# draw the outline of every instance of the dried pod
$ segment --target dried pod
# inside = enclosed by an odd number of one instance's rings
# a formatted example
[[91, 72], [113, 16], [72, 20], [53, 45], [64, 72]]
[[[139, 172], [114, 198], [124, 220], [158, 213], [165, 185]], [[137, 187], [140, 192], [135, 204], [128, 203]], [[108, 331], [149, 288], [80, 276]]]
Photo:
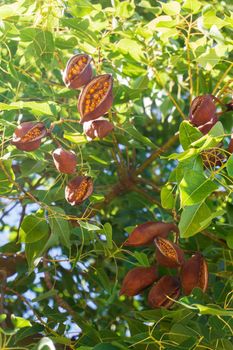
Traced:
[[198, 128], [202, 133], [203, 135], [207, 134], [218, 121], [218, 119], [215, 115], [210, 121], [202, 125], [198, 126]]
[[76, 156], [72, 151], [67, 151], [60, 147], [61, 148], [57, 148], [52, 154], [53, 159], [56, 167], [59, 172], [67, 174], [71, 174], [75, 172], [76, 168], [77, 161]]
[[180, 294], [180, 282], [179, 282], [178, 278], [171, 276], [163, 276], [152, 288], [149, 293], [148, 297], [148, 301], [149, 305], [153, 308], [159, 308], [161, 307], [168, 308], [175, 302], [167, 297], [177, 300]]
[[113, 82], [112, 76], [109, 74], [105, 74], [96, 77], [91, 80], [89, 84], [85, 86], [85, 87], [81, 93], [78, 102], [78, 110], [81, 116], [81, 123], [96, 119], [103, 115], [111, 108], [113, 100], [112, 90]]
[[25, 151], [31, 151], [35, 150], [39, 148], [41, 143], [41, 139], [46, 136], [47, 132], [47, 131], [44, 124], [40, 122], [23, 122], [16, 128], [13, 135], [12, 144], [16, 146], [19, 149]]
[[206, 262], [203, 257], [200, 253], [197, 253], [193, 256], [183, 264], [181, 271], [181, 283], [183, 290], [184, 294], [187, 295], [191, 294], [193, 288], [198, 287], [204, 291], [202, 292], [205, 292], [208, 286], [208, 267]]
[[99, 120], [88, 121], [90, 122], [84, 122], [83, 126], [84, 132], [89, 140], [97, 138], [99, 138], [101, 139], [107, 136], [114, 128], [113, 124], [106, 120], [102, 119], [97, 119]]
[[150, 267], [138, 267], [133, 269], [128, 272], [123, 281], [121, 290], [120, 291], [120, 295], [133, 296], [138, 294], [147, 287], [154, 283], [158, 278], [157, 270], [156, 266], [152, 266]]
[[81, 204], [84, 200], [85, 200], [92, 194], [93, 190], [93, 182], [91, 178], [90, 177], [82, 176], [78, 176], [74, 178], [73, 178], [67, 185], [65, 189], [65, 197], [66, 199], [72, 206]]
[[165, 267], [174, 268], [181, 266], [184, 261], [184, 254], [182, 249], [177, 245], [164, 238], [158, 237], [155, 239], [156, 251], [156, 257], [158, 264]]
[[213, 169], [218, 166], [222, 166], [224, 162], [225, 158], [225, 155], [222, 151], [221, 153], [221, 149], [217, 148], [211, 148], [213, 149], [206, 150], [202, 152], [201, 153], [202, 160], [205, 167], [208, 168], [213, 168]]
[[85, 54], [77, 54], [70, 58], [68, 62], [67, 63], [65, 70], [63, 74], [63, 80], [65, 84], [68, 88], [77, 89], [85, 85], [91, 80], [92, 76], [92, 68], [90, 63], [91, 61], [91, 57]]
[[213, 101], [213, 96], [209, 94], [205, 94], [207, 95], [202, 95], [195, 98], [192, 102], [190, 109], [189, 117], [192, 124], [196, 126], [200, 126], [210, 122], [215, 115], [216, 109], [215, 103]]
[[125, 246], [134, 246], [134, 247], [146, 245], [153, 243], [154, 239], [159, 236], [160, 237], [164, 237], [165, 239], [172, 230], [178, 234], [179, 232], [178, 228], [175, 224], [171, 223], [157, 222], [147, 222], [137, 226], [132, 232], [128, 238], [124, 243]]

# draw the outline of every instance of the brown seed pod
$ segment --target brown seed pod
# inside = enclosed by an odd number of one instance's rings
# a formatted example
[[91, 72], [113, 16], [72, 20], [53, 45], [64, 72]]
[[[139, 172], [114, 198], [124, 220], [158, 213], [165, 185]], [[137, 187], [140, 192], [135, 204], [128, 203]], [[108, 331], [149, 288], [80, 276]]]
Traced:
[[72, 206], [81, 204], [84, 200], [85, 200], [92, 194], [93, 190], [93, 182], [91, 178], [90, 177], [82, 176], [78, 176], [74, 178], [67, 184], [67, 185], [65, 189], [65, 198]]
[[83, 124], [83, 128], [84, 132], [89, 140], [97, 138], [99, 138], [101, 139], [105, 137], [114, 129], [114, 125], [108, 121], [103, 119], [92, 120], [94, 121], [84, 122]]
[[96, 119], [105, 114], [111, 108], [113, 100], [112, 90], [113, 84], [113, 80], [111, 74], [103, 74], [105, 75], [100, 75], [92, 79], [89, 84], [85, 86], [80, 95], [78, 102], [78, 110], [80, 114], [81, 118], [80, 123], [83, 123], [92, 120]]
[[233, 133], [231, 136], [230, 142], [228, 146], [228, 151], [229, 153], [233, 153]]
[[198, 128], [202, 133], [203, 135], [207, 134], [218, 121], [218, 119], [215, 115], [210, 121], [202, 125], [198, 126]]
[[193, 288], [198, 287], [204, 291], [202, 292], [205, 292], [208, 286], [208, 267], [206, 262], [203, 257], [200, 253], [197, 253], [193, 256], [183, 264], [181, 271], [181, 283], [183, 290], [184, 294], [187, 295], [191, 294]]
[[71, 174], [75, 172], [77, 163], [76, 155], [71, 151], [67, 151], [60, 147], [61, 148], [57, 148], [52, 154], [53, 159], [56, 167], [59, 172], [67, 174]]
[[121, 290], [120, 291], [119, 295], [133, 296], [138, 294], [147, 287], [154, 283], [158, 278], [157, 270], [156, 266], [152, 266], [150, 267], [138, 267], [131, 270], [127, 273], [123, 281]]
[[132, 232], [128, 238], [124, 243], [125, 246], [134, 246], [134, 247], [146, 245], [153, 243], [154, 239], [159, 236], [160, 237], [164, 237], [165, 239], [172, 230], [178, 234], [179, 232], [178, 228], [175, 224], [171, 223], [157, 222], [147, 222], [137, 226]]
[[13, 135], [12, 144], [16, 146], [18, 149], [26, 151], [31, 151], [35, 150], [39, 148], [41, 143], [41, 139], [46, 136], [47, 132], [47, 131], [44, 124], [40, 122], [23, 122], [16, 128]]
[[195, 98], [192, 102], [190, 109], [189, 117], [192, 124], [196, 126], [200, 126], [210, 122], [215, 115], [216, 109], [215, 103], [213, 101], [213, 96], [209, 94], [205, 94], [207, 95], [202, 95]]
[[218, 166], [222, 166], [224, 162], [225, 158], [225, 154], [218, 148], [211, 148], [213, 149], [206, 150], [202, 152], [201, 153], [202, 160], [205, 167], [210, 169], [213, 168], [213, 169]]
[[156, 259], [159, 265], [171, 268], [177, 268], [181, 266], [183, 264], [184, 260], [184, 253], [182, 249], [177, 245], [164, 238], [158, 237], [155, 239], [156, 251]]
[[68, 62], [67, 63], [65, 70], [63, 74], [63, 80], [65, 84], [68, 88], [77, 89], [85, 85], [91, 80], [92, 76], [92, 68], [90, 63], [91, 61], [91, 57], [85, 54], [77, 54], [70, 58]]
[[161, 307], [168, 308], [175, 302], [167, 297], [177, 300], [180, 294], [180, 282], [179, 282], [178, 278], [171, 276], [163, 276], [152, 288], [149, 293], [148, 297], [148, 301], [149, 305], [153, 308], [159, 308]]

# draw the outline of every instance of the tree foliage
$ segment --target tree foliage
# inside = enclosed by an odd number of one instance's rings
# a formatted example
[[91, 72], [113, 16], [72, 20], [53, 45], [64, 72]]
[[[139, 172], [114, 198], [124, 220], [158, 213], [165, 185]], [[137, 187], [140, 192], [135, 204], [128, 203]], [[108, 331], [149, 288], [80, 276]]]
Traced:
[[[36, 349], [125, 350], [184, 349], [232, 349], [233, 329], [232, 259], [233, 237], [233, 156], [228, 148], [232, 129], [232, 101], [232, 48], [233, 5], [230, 0], [208, 2], [203, 0], [154, 1], [150, 0], [111, 1], [63, 0], [40, 1], [24, 0], [14, 2], [6, 0], [0, 7], [0, 80], [0, 119], [1, 141], [0, 176], [1, 237], [0, 258], [1, 292], [0, 305], [0, 348]], [[155, 262], [154, 245], [133, 248], [122, 245], [137, 225], [149, 221], [175, 222], [180, 230], [179, 244], [188, 259], [196, 250], [202, 253], [209, 266], [209, 286], [206, 293], [197, 288], [188, 296], [181, 296], [170, 309], [151, 309], [147, 302], [148, 288], [143, 294], [128, 298], [119, 294], [124, 276], [133, 267], [148, 267]], [[69, 89], [63, 84], [62, 73], [70, 57], [78, 52], [91, 56], [95, 75], [110, 73], [113, 77], [113, 106], [106, 117], [114, 124], [114, 131], [105, 138], [89, 141], [83, 132], [76, 101], [81, 90]], [[72, 206], [65, 200], [65, 187], [73, 175], [60, 174], [54, 166], [52, 154], [58, 144], [76, 154], [78, 161], [76, 175], [92, 177], [95, 188], [91, 196], [78, 206]], [[217, 105], [218, 123], [205, 135], [189, 122], [190, 105], [194, 98], [205, 93], [218, 97]], [[20, 151], [11, 142], [14, 131], [19, 124], [26, 121], [43, 122], [47, 129], [52, 128], [52, 137], [43, 138], [40, 148], [31, 152]], [[159, 275], [175, 275], [177, 270], [159, 266]]]

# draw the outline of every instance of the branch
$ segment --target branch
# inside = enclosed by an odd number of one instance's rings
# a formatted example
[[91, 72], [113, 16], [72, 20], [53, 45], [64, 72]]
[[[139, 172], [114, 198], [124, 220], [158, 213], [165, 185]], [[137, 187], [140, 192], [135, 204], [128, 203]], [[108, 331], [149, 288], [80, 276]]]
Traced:
[[144, 163], [141, 164], [132, 175], [134, 177], [135, 177], [143, 172], [151, 163], [163, 153], [167, 151], [178, 139], [179, 138], [179, 134], [177, 133], [169, 139], [164, 145], [154, 151], [144, 162]]

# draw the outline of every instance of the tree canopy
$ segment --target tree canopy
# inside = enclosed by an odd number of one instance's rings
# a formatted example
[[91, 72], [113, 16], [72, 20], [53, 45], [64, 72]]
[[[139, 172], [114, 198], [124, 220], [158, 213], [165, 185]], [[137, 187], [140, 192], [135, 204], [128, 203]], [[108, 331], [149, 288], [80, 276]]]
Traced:
[[[4, 349], [28, 349], [41, 350], [54, 349], [105, 350], [206, 349], [231, 350], [233, 338], [233, 281], [232, 277], [233, 221], [233, 117], [233, 62], [233, 1], [175, 0], [154, 1], [150, 0], [82, 0], [18, 1], [4, 0], [0, 6], [0, 119], [1, 141], [0, 174], [1, 241], [0, 246], [0, 347]], [[72, 77], [83, 74], [79, 81]]]

